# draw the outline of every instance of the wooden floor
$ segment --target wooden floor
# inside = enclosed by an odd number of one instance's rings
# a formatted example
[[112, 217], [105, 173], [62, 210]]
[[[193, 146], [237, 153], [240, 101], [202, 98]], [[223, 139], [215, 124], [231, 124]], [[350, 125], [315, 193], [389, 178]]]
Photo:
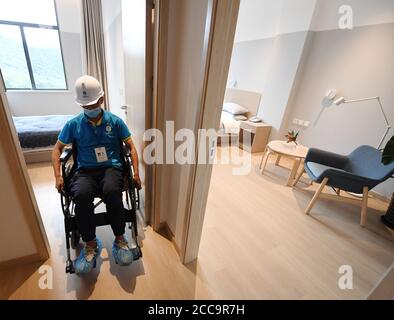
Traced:
[[[394, 261], [394, 239], [380, 221], [380, 217], [387, 208], [387, 204], [371, 199], [369, 204], [367, 225], [365, 229], [359, 227], [360, 215], [360, 208], [355, 206], [328, 200], [319, 200], [309, 217], [303, 213], [316, 187], [300, 182], [297, 188], [293, 189], [285, 186], [289, 173], [288, 169], [275, 166], [273, 156], [263, 176], [258, 171], [258, 166], [261, 155], [253, 156], [252, 174], [237, 177], [231, 174], [232, 165], [215, 165], [209, 194], [197, 269], [199, 276], [203, 276], [217, 299], [364, 299]], [[338, 280], [340, 276], [338, 269], [343, 265], [349, 265], [353, 267], [354, 289], [345, 291], [339, 289]], [[283, 159], [282, 163], [289, 168], [291, 163]]]
[[53, 290], [40, 290], [37, 284], [41, 275], [37, 271], [40, 265], [36, 265], [9, 270], [1, 270], [0, 283], [0, 298], [17, 299], [194, 299], [211, 298], [204, 285], [195, 274], [194, 265], [185, 266], [181, 263], [172, 242], [148, 228], [145, 233], [146, 238], [143, 242], [143, 259], [129, 267], [120, 267], [114, 263], [111, 252], [113, 237], [110, 227], [97, 228], [97, 235], [103, 240], [104, 250], [95, 270], [87, 276], [66, 275], [64, 270], [66, 258], [63, 217], [60, 206], [60, 198], [54, 187], [52, 168], [49, 164], [36, 164], [29, 166], [29, 173], [51, 247], [51, 259], [43, 263], [53, 267], [54, 286]]
[[[232, 176], [230, 165], [215, 165], [209, 196], [198, 262], [186, 266], [182, 265], [170, 241], [147, 228], [143, 248], [144, 259], [130, 267], [122, 268], [115, 265], [110, 253], [112, 238], [110, 228], [100, 228], [98, 234], [103, 240], [105, 248], [101, 261], [91, 275], [84, 278], [64, 273], [65, 254], [63, 222], [58, 196], [53, 187], [52, 169], [49, 165], [38, 164], [28, 167], [51, 247], [51, 259], [44, 263], [53, 267], [54, 290], [42, 290], [37, 286], [40, 275], [37, 271], [39, 264], [0, 272], [0, 298], [19, 299], [250, 299], [364, 299], [394, 261], [394, 241], [378, 219], [388, 205], [371, 199], [366, 229], [359, 228], [359, 209], [351, 205], [324, 200], [319, 201], [308, 218], [303, 212], [316, 187], [301, 183], [294, 189], [285, 186], [289, 171], [270, 162], [263, 176], [258, 172], [259, 156], [253, 156], [252, 172], [245, 176]], [[338, 288], [339, 270], [340, 265], [352, 265], [354, 277], [354, 290], [343, 291]]]

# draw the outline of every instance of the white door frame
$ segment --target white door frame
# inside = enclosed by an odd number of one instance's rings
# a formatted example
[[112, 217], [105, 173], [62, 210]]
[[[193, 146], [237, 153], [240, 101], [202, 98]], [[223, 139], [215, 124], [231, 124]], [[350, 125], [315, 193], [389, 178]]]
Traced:
[[[210, 23], [211, 27], [206, 65], [206, 70], [204, 84], [204, 88], [201, 111], [199, 122], [199, 129], [205, 129], [216, 128], [220, 120], [222, 103], [224, 98], [232, 52], [239, 10], [240, 0], [211, 0], [210, 9], [212, 14]], [[209, 188], [213, 166], [209, 164], [204, 165], [194, 165], [193, 170], [190, 188], [190, 194], [183, 232], [183, 240], [180, 255], [183, 263], [189, 263], [197, 258], [201, 237]], [[209, 154], [211, 146], [207, 146], [206, 154]]]
[[[160, 129], [164, 133], [164, 109], [157, 107], [164, 105], [165, 97], [165, 82], [167, 42], [167, 22], [169, 18], [169, 0], [154, 0], [154, 4], [155, 10], [154, 14], [153, 47], [153, 96], [151, 116], [151, 124], [150, 128]], [[151, 186], [150, 205], [150, 222], [154, 231], [159, 231], [161, 226], [160, 213], [161, 190], [160, 190], [163, 165], [158, 164], [149, 165], [149, 173]]]

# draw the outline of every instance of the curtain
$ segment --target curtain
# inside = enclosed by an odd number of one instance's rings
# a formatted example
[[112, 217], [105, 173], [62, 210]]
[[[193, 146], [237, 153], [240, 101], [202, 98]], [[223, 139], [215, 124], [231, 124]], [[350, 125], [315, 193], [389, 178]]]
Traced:
[[104, 37], [103, 26], [102, 13], [101, 0], [82, 0], [84, 35], [84, 45], [86, 57], [86, 68], [87, 74], [95, 78], [100, 82], [105, 93], [104, 109], [109, 111], [107, 77], [105, 53]]

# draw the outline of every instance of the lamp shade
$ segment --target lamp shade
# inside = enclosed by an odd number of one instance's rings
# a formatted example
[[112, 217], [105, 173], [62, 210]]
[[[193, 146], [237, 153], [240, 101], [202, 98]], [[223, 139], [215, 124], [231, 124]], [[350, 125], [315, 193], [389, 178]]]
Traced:
[[333, 102], [335, 103], [333, 104], [340, 105], [346, 102], [346, 99], [343, 97], [341, 97], [339, 98]]

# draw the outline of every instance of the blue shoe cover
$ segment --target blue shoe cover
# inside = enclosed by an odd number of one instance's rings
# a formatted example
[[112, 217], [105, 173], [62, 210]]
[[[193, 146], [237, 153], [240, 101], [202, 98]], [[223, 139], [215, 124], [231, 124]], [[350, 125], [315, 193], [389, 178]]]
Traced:
[[76, 275], [77, 274], [86, 274], [90, 272], [96, 265], [96, 259], [100, 256], [102, 249], [102, 243], [100, 239], [96, 238], [97, 245], [97, 249], [92, 249], [85, 246], [81, 251], [79, 256], [74, 263], [74, 267]]
[[123, 241], [118, 242], [114, 241], [112, 249], [112, 253], [116, 263], [122, 266], [126, 266], [130, 265], [133, 261], [133, 255], [132, 251], [128, 245], [127, 239], [123, 239], [125, 240]]

